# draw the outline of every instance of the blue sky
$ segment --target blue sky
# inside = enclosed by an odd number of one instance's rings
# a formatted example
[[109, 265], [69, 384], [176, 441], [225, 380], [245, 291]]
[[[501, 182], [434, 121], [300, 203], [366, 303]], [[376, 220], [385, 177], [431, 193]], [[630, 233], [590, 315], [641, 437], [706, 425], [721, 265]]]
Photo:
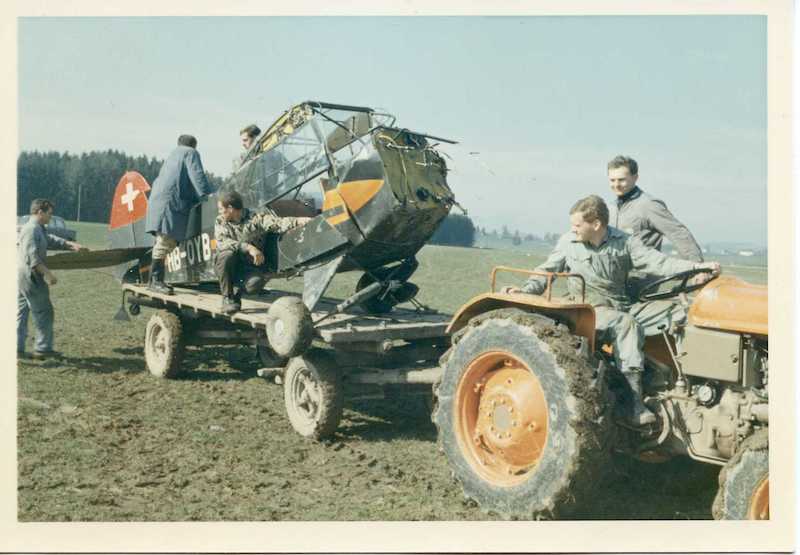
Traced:
[[640, 162], [640, 186], [665, 201], [702, 243], [721, 241], [767, 242], [766, 17], [758, 16], [609, 16], [601, 17], [437, 17], [23, 18], [19, 20], [19, 149], [83, 151], [112, 148], [138, 155], [167, 156], [180, 132], [196, 134], [206, 169], [224, 177], [239, 152], [238, 129], [253, 121], [264, 127], [294, 102], [310, 99], [380, 107], [396, 115], [401, 126], [459, 140], [460, 144], [445, 150], [451, 156], [449, 184], [477, 224], [540, 233], [567, 230], [567, 211], [577, 198], [596, 192], [610, 201], [605, 162], [620, 152], [633, 156]]

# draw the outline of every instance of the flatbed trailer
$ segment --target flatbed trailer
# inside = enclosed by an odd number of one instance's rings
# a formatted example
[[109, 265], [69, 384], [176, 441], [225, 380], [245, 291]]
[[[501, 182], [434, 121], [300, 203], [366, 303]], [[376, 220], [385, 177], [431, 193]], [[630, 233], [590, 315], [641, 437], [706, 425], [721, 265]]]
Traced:
[[218, 345], [252, 345], [264, 366], [258, 374], [283, 383], [287, 416], [294, 429], [303, 436], [319, 439], [331, 434], [338, 426], [345, 400], [364, 398], [381, 398], [400, 389], [403, 395], [432, 396], [432, 386], [442, 376], [438, 360], [451, 345], [446, 331], [451, 316], [433, 311], [417, 311], [395, 307], [389, 314], [371, 315], [356, 307], [343, 307], [341, 301], [325, 297], [318, 302], [313, 313], [306, 313], [308, 338], [299, 341], [302, 345], [286, 355], [284, 320], [285, 308], [302, 305], [298, 294], [271, 290], [243, 297], [241, 310], [231, 315], [221, 312], [221, 295], [217, 292], [187, 287], [175, 287], [173, 296], [156, 293], [139, 284], [123, 283], [123, 298], [131, 314], [138, 314], [141, 306], [155, 308], [145, 328], [145, 361], [150, 374], [162, 378], [173, 378], [187, 371], [181, 364], [185, 348]]

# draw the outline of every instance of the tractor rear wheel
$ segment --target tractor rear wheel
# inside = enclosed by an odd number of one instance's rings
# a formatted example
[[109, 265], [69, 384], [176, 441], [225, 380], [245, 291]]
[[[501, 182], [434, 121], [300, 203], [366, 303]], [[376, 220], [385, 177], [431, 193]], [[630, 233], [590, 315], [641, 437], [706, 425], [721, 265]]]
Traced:
[[466, 496], [474, 500], [486, 511], [517, 519], [552, 518], [569, 512], [589, 499], [592, 490], [608, 465], [611, 426], [609, 392], [589, 360], [579, 354], [583, 340], [549, 318], [515, 309], [502, 309], [486, 313], [472, 320], [468, 326], [454, 337], [454, 345], [447, 355], [442, 380], [437, 389], [437, 404], [433, 418], [438, 428], [440, 445]]
[[757, 431], [743, 442], [735, 455], [723, 468], [719, 476], [719, 490], [712, 506], [712, 514], [716, 520], [769, 520], [769, 451], [768, 428]]

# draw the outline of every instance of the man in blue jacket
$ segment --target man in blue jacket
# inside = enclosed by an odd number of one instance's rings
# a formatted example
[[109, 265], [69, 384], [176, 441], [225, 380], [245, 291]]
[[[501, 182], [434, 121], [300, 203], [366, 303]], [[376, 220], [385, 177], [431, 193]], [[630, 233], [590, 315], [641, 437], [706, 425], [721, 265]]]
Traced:
[[178, 145], [165, 161], [152, 187], [146, 217], [146, 232], [157, 236], [153, 247], [149, 289], [155, 292], [169, 295], [173, 294], [173, 289], [164, 283], [165, 261], [167, 254], [175, 248], [178, 242], [186, 239], [186, 231], [190, 209], [215, 190], [206, 177], [199, 154], [196, 149], [197, 139], [190, 135], [181, 135], [178, 139]]

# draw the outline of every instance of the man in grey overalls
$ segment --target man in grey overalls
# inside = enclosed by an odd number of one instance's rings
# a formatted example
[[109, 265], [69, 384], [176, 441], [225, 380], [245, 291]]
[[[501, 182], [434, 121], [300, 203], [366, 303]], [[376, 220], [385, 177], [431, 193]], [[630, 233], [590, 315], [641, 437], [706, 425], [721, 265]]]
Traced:
[[44, 227], [51, 219], [53, 212], [53, 204], [47, 199], [35, 199], [31, 205], [31, 216], [25, 225], [20, 229], [18, 241], [18, 297], [17, 320], [17, 350], [18, 358], [26, 358], [25, 348], [27, 333], [28, 317], [32, 314], [35, 336], [33, 358], [42, 359], [59, 356], [53, 349], [54, 336], [53, 332], [54, 310], [49, 295], [49, 285], [57, 284], [57, 279], [45, 264], [48, 248], [54, 249], [59, 248], [78, 251], [83, 248], [80, 244], [63, 239], [47, 232]]
[[[625, 377], [633, 393], [634, 402], [630, 416], [633, 425], [645, 425], [655, 422], [656, 417], [642, 402], [641, 374], [644, 362], [643, 349], [645, 336], [659, 334], [659, 327], [685, 321], [685, 311], [680, 305], [667, 301], [633, 303], [626, 293], [627, 275], [633, 270], [643, 270], [659, 276], [666, 276], [694, 269], [707, 268], [717, 275], [720, 271], [719, 263], [698, 263], [667, 257], [658, 251], [644, 245], [640, 239], [608, 225], [609, 211], [604, 201], [595, 194], [577, 202], [570, 211], [571, 231], [563, 235], [550, 255], [536, 270], [544, 272], [568, 272], [581, 275], [585, 281], [587, 302], [594, 306], [598, 342], [611, 344], [617, 366]], [[506, 288], [504, 292], [542, 294], [547, 284], [543, 276], [533, 276], [520, 288]], [[580, 299], [581, 289], [577, 279], [568, 280], [569, 296], [574, 299]], [[710, 279], [710, 275], [705, 273], [705, 279]]]
[[199, 154], [196, 149], [197, 139], [190, 135], [181, 135], [178, 139], [178, 145], [164, 162], [152, 187], [152, 192], [148, 200], [145, 231], [156, 236], [152, 254], [149, 289], [156, 292], [169, 295], [173, 293], [173, 289], [164, 283], [165, 265], [165, 258], [177, 245], [177, 243], [186, 239], [186, 229], [191, 208], [203, 200], [205, 196], [215, 192], [215, 188], [210, 184], [205, 174]]
[[[607, 166], [610, 188], [617, 198], [615, 216], [612, 220], [614, 227], [639, 238], [644, 245], [660, 251], [665, 236], [674, 247], [681, 259], [697, 262], [703, 262], [702, 250], [691, 233], [668, 209], [664, 202], [647, 194], [636, 185], [638, 178], [638, 165], [635, 159], [620, 155], [609, 161]], [[628, 287], [630, 296], [634, 298], [638, 297], [638, 292], [646, 283], [655, 280], [653, 275], [634, 273], [629, 278]], [[697, 281], [703, 278], [699, 275]]]

